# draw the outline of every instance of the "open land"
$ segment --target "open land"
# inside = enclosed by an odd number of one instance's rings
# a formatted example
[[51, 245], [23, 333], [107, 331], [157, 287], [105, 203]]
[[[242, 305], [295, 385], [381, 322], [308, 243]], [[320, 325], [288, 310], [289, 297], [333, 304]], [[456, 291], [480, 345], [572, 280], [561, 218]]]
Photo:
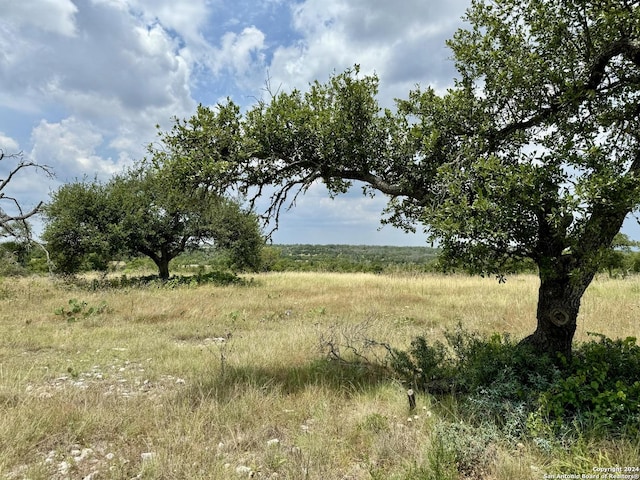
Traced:
[[[327, 358], [327, 346], [372, 339], [404, 349], [417, 334], [440, 339], [446, 329], [462, 324], [468, 330], [486, 333], [507, 332], [520, 339], [534, 329], [538, 279], [532, 275], [510, 276], [506, 282], [459, 275], [390, 275], [287, 272], [255, 275], [248, 285], [111, 289], [92, 291], [45, 277], [5, 278], [0, 283], [0, 477], [6, 479], [200, 479], [223, 478], [338, 479], [416, 479], [439, 478], [542, 479], [549, 472], [593, 473], [595, 468], [638, 465], [640, 445], [629, 440], [597, 439], [572, 444], [568, 449], [546, 449], [533, 439], [477, 441], [480, 436], [457, 409], [455, 395], [444, 399], [418, 394], [416, 411], [409, 412], [405, 386], [391, 375], [372, 368], [360, 368]], [[602, 276], [593, 283], [583, 300], [576, 341], [585, 341], [591, 331], [618, 339], [640, 332], [640, 278], [612, 279]], [[456, 425], [462, 454], [452, 459], [435, 434]], [[372, 349], [366, 355], [385, 355]]]

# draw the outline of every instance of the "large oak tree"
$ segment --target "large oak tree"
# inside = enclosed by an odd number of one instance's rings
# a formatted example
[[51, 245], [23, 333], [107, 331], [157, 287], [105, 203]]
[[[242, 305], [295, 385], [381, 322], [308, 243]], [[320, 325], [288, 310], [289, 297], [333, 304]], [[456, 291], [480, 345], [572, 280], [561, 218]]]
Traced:
[[[513, 260], [530, 259], [538, 266], [540, 281], [536, 331], [524, 341], [540, 351], [570, 356], [581, 299], [626, 217], [640, 206], [640, 8], [635, 0], [474, 0], [467, 13], [468, 28], [458, 31], [449, 43], [459, 72], [454, 87], [442, 95], [429, 88], [413, 91], [394, 111], [382, 110], [377, 102], [378, 80], [375, 76], [360, 76], [357, 67], [332, 77], [327, 83], [314, 82], [306, 92], [282, 92], [258, 104], [242, 119], [232, 103], [218, 108], [234, 119], [224, 131], [216, 130], [211, 138], [234, 138], [244, 153], [209, 158], [201, 163], [210, 172], [212, 163], [217, 164], [223, 183], [233, 179], [250, 191], [251, 187], [274, 186], [269, 214], [277, 217], [281, 207], [316, 181], [323, 181], [332, 195], [345, 192], [355, 181], [368, 193], [381, 192], [390, 198], [383, 220], [410, 231], [420, 225], [444, 250], [444, 259], [480, 273], [503, 275]], [[191, 123], [216, 114], [201, 108]]]

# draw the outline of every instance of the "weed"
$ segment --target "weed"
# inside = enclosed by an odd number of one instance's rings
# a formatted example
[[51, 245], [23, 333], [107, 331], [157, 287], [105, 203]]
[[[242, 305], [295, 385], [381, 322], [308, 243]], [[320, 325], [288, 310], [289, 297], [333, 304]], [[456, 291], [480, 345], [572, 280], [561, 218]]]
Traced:
[[428, 463], [428, 469], [419, 473], [426, 475], [418, 477], [412, 475], [407, 478], [424, 478], [427, 480], [454, 480], [458, 478], [458, 472], [456, 466], [456, 454], [449, 440], [442, 437], [441, 433], [436, 433], [433, 438], [427, 455]]
[[102, 302], [96, 306], [89, 306], [87, 302], [74, 299], [70, 299], [68, 302], [68, 306], [59, 307], [54, 310], [54, 314], [66, 318], [68, 323], [73, 323], [80, 319], [86, 318], [95, 315], [103, 314], [108, 309], [106, 302]]
[[367, 416], [359, 425], [360, 429], [370, 432], [377, 433], [385, 432], [389, 430], [389, 422], [387, 418], [377, 413], [374, 413]]

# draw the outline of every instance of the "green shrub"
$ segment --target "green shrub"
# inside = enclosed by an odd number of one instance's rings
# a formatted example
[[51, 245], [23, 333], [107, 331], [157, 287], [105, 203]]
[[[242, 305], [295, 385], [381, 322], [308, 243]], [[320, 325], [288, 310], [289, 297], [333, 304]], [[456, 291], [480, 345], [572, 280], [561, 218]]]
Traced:
[[26, 275], [27, 271], [25, 267], [19, 262], [16, 256], [12, 252], [8, 251], [0, 250], [0, 277], [13, 276], [19, 276]]
[[528, 397], [532, 389], [537, 390], [547, 387], [559, 373], [553, 361], [547, 356], [541, 356], [530, 348], [513, 341], [509, 335], [494, 334], [489, 337], [467, 331], [460, 324], [455, 330], [445, 332], [445, 337], [453, 352], [453, 356], [456, 367], [457, 389], [471, 394], [489, 386], [495, 390], [503, 390], [507, 396], [519, 399], [523, 399]]
[[450, 359], [445, 345], [438, 341], [430, 345], [424, 337], [416, 337], [412, 342], [408, 352], [392, 349], [390, 363], [391, 367], [407, 386], [419, 391], [443, 393], [452, 389], [455, 376], [455, 363]]
[[640, 421], [640, 348], [633, 337], [622, 340], [613, 340], [597, 334], [598, 339], [577, 345], [572, 360], [562, 362], [537, 354], [532, 350], [511, 340], [509, 336], [495, 334], [489, 337], [467, 332], [460, 325], [454, 330], [445, 332], [446, 343], [438, 341], [430, 343], [423, 337], [414, 338], [408, 351], [391, 350], [390, 366], [404, 383], [414, 389], [435, 394], [454, 393], [461, 396], [464, 413], [478, 424], [491, 424], [499, 428], [507, 437], [517, 438], [532, 432], [535, 436], [564, 435], [575, 430], [610, 433], [616, 435], [637, 435]]
[[391, 366], [403, 381], [417, 390], [434, 393], [444, 393], [450, 391], [468, 394], [492, 387], [494, 391], [504, 390], [504, 395], [521, 399], [528, 397], [532, 389], [538, 390], [549, 385], [559, 372], [550, 359], [512, 341], [508, 335], [495, 334], [488, 338], [477, 333], [467, 332], [460, 324], [454, 331], [445, 331], [446, 345], [438, 340], [430, 344], [425, 337], [417, 337], [411, 343], [410, 349], [406, 352], [395, 349], [392, 352]]
[[579, 345], [576, 349], [568, 373], [540, 395], [538, 408], [532, 417], [532, 421], [542, 418], [550, 422], [553, 431], [565, 430], [567, 426], [577, 422], [594, 431], [602, 432], [637, 434], [640, 417], [640, 346], [636, 345], [636, 338], [630, 337], [624, 339], [612, 340], [602, 335], [597, 335], [600, 341], [592, 341]]

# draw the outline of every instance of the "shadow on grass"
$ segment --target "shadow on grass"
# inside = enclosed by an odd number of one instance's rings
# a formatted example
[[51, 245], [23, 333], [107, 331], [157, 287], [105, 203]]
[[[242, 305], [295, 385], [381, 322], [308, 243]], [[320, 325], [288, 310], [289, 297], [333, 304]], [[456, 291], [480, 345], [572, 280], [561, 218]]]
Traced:
[[123, 273], [120, 277], [108, 277], [105, 275], [99, 278], [95, 278], [89, 279], [73, 276], [62, 277], [65, 283], [74, 287], [92, 291], [98, 290], [132, 288], [162, 288], [169, 289], [181, 287], [196, 287], [202, 285], [229, 286], [229, 285], [246, 286], [250, 286], [254, 283], [253, 279], [246, 280], [232, 272], [224, 271], [213, 271], [206, 273], [199, 273], [192, 275], [175, 275], [165, 280], [161, 279], [157, 275], [137, 276], [130, 277]]
[[360, 364], [346, 363], [328, 359], [319, 359], [306, 364], [274, 367], [262, 367], [253, 365], [241, 366], [226, 366], [225, 371], [209, 379], [203, 379], [186, 391], [186, 396], [196, 403], [207, 399], [225, 402], [242, 395], [249, 390], [286, 395], [300, 392], [311, 386], [329, 389], [350, 396], [390, 381], [390, 372], [382, 367], [369, 364]]

